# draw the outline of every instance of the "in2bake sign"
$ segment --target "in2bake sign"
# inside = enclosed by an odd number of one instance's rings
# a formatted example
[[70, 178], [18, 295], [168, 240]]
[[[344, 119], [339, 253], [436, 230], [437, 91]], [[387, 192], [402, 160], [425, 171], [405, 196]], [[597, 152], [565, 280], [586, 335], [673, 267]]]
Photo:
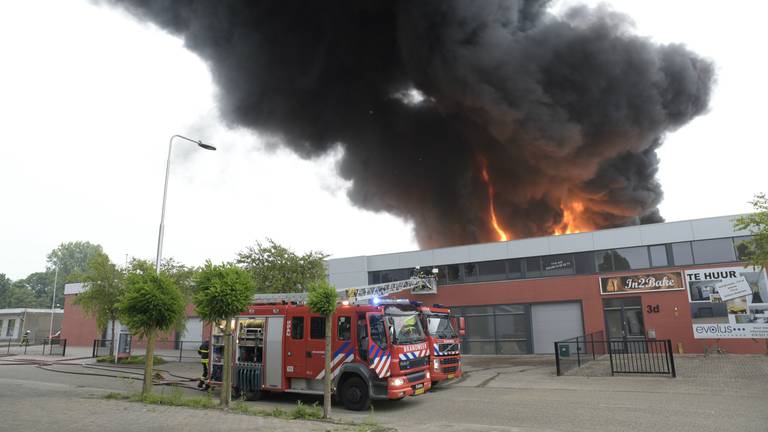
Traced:
[[606, 277], [601, 277], [600, 282], [601, 294], [605, 295], [641, 292], [671, 290], [682, 290], [684, 288], [681, 272], [666, 272], [664, 273], [654, 273], [625, 275]]

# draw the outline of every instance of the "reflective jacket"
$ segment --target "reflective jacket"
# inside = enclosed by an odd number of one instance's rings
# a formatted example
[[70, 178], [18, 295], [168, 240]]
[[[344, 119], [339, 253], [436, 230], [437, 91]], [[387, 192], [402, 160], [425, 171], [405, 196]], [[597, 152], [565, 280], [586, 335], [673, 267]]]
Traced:
[[209, 342], [205, 341], [199, 346], [198, 351], [197, 351], [201, 358], [201, 363], [208, 363], [209, 353]]

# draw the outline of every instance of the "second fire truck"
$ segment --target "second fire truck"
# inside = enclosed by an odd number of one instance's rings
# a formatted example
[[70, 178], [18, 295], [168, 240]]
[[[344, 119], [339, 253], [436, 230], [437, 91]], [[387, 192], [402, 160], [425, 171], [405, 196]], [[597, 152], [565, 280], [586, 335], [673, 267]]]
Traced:
[[430, 367], [432, 385], [460, 377], [462, 373], [459, 336], [464, 336], [464, 317], [454, 318], [450, 316], [450, 310], [440, 305], [426, 306], [416, 303], [427, 338], [431, 356]]

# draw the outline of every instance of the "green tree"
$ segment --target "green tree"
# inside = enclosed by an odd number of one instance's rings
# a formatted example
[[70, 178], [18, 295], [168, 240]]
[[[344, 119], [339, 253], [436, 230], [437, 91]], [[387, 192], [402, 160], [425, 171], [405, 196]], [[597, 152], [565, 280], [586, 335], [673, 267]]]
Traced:
[[142, 395], [149, 395], [152, 391], [152, 376], [155, 341], [158, 332], [171, 330], [178, 327], [180, 322], [184, 321], [185, 303], [183, 295], [173, 279], [165, 273], [156, 274], [154, 267], [146, 261], [135, 260], [125, 278], [125, 290], [118, 304], [119, 318], [134, 334], [147, 339]]
[[249, 305], [255, 292], [255, 285], [248, 272], [232, 263], [214, 265], [208, 260], [197, 275], [195, 280], [197, 288], [193, 298], [197, 313], [203, 320], [214, 325], [219, 325], [223, 320], [224, 326], [224, 354], [222, 376], [221, 404], [228, 408], [231, 398], [231, 365], [232, 361], [231, 356], [232, 347], [231, 342], [232, 331], [231, 324], [232, 319]]
[[311, 251], [302, 255], [298, 255], [289, 249], [269, 239], [267, 246], [259, 242], [239, 253], [236, 262], [250, 272], [256, 284], [257, 292], [263, 293], [296, 292], [305, 292], [311, 282], [326, 279], [326, 273], [324, 260], [329, 255], [316, 251]]
[[113, 264], [105, 253], [99, 252], [89, 260], [86, 272], [80, 276], [80, 280], [88, 286], [87, 290], [76, 297], [75, 303], [81, 306], [86, 313], [96, 318], [97, 324], [100, 329], [105, 329], [107, 325], [111, 320], [111, 338], [110, 355], [115, 355], [115, 327], [118, 316], [118, 303], [124, 291], [124, 272]]
[[13, 282], [7, 290], [4, 296], [0, 300], [0, 308], [17, 308], [32, 307], [36, 306], [37, 299], [32, 291], [28, 289], [22, 280]]
[[[91, 243], [87, 241], [75, 241], [71, 242], [62, 243], [48, 254], [46, 258], [47, 262], [46, 274], [50, 276], [52, 282], [57, 265], [59, 270], [58, 281], [56, 288], [57, 296], [56, 302], [63, 305], [63, 288], [66, 282], [79, 282], [76, 278], [87, 270], [89, 260], [98, 253], [104, 253], [100, 245]], [[50, 305], [51, 294], [49, 290], [47, 294], [47, 303]]]
[[752, 238], [740, 244], [740, 256], [750, 264], [757, 267], [765, 266], [768, 261], [768, 198], [765, 193], [760, 193], [755, 195], [754, 200], [750, 202], [752, 204], [755, 211], [752, 213], [738, 218], [734, 225], [736, 230], [747, 230], [752, 234]]
[[161, 259], [161, 271], [166, 272], [178, 285], [185, 297], [191, 299], [196, 289], [196, 286], [194, 282], [195, 275], [198, 270], [194, 267], [187, 266], [171, 257]]
[[8, 307], [4, 303], [7, 297], [9, 291], [11, 287], [13, 281], [4, 274], [5, 273], [0, 273], [0, 308]]
[[324, 418], [329, 418], [331, 414], [331, 352], [331, 341], [332, 317], [336, 308], [337, 294], [335, 288], [324, 280], [317, 280], [309, 284], [308, 301], [308, 305], [312, 312], [319, 314], [325, 317], [325, 347], [324, 370], [324, 388], [323, 411]]

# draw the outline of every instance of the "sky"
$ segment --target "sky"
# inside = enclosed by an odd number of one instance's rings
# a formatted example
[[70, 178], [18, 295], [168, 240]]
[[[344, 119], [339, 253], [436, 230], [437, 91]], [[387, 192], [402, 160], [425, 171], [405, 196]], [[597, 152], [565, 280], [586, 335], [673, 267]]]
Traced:
[[[218, 117], [214, 86], [205, 63], [184, 48], [182, 41], [115, 10], [80, 0], [0, 2], [0, 254], [0, 272], [15, 280], [45, 268], [45, 255], [62, 242], [84, 240], [102, 245], [114, 262], [123, 263], [127, 257], [155, 258], [169, 137], [178, 133], [219, 147], [212, 153], [180, 140], [174, 142], [170, 174], [163, 255], [191, 265], [231, 260], [244, 248], [268, 237], [299, 252], [320, 250], [334, 257], [365, 255], [418, 249], [410, 224], [393, 216], [354, 208], [345, 195], [350, 184], [335, 173], [334, 167], [344, 151], [338, 149], [316, 160], [303, 160], [255, 132], [227, 125]], [[717, 1], [677, 0], [673, 2], [616, 0], [603, 3], [634, 18], [637, 33], [661, 43], [681, 43], [715, 62], [718, 76], [709, 112], [668, 136], [659, 153], [661, 160], [659, 178], [665, 193], [660, 212], [669, 221], [747, 212], [752, 194], [768, 190], [768, 148], [763, 130], [768, 89], [761, 81], [768, 66], [763, 44], [768, 38], [768, 28], [762, 24], [768, 4], [757, 2], [730, 8]], [[556, 13], [571, 4], [599, 2], [560, 0], [551, 6]]]

